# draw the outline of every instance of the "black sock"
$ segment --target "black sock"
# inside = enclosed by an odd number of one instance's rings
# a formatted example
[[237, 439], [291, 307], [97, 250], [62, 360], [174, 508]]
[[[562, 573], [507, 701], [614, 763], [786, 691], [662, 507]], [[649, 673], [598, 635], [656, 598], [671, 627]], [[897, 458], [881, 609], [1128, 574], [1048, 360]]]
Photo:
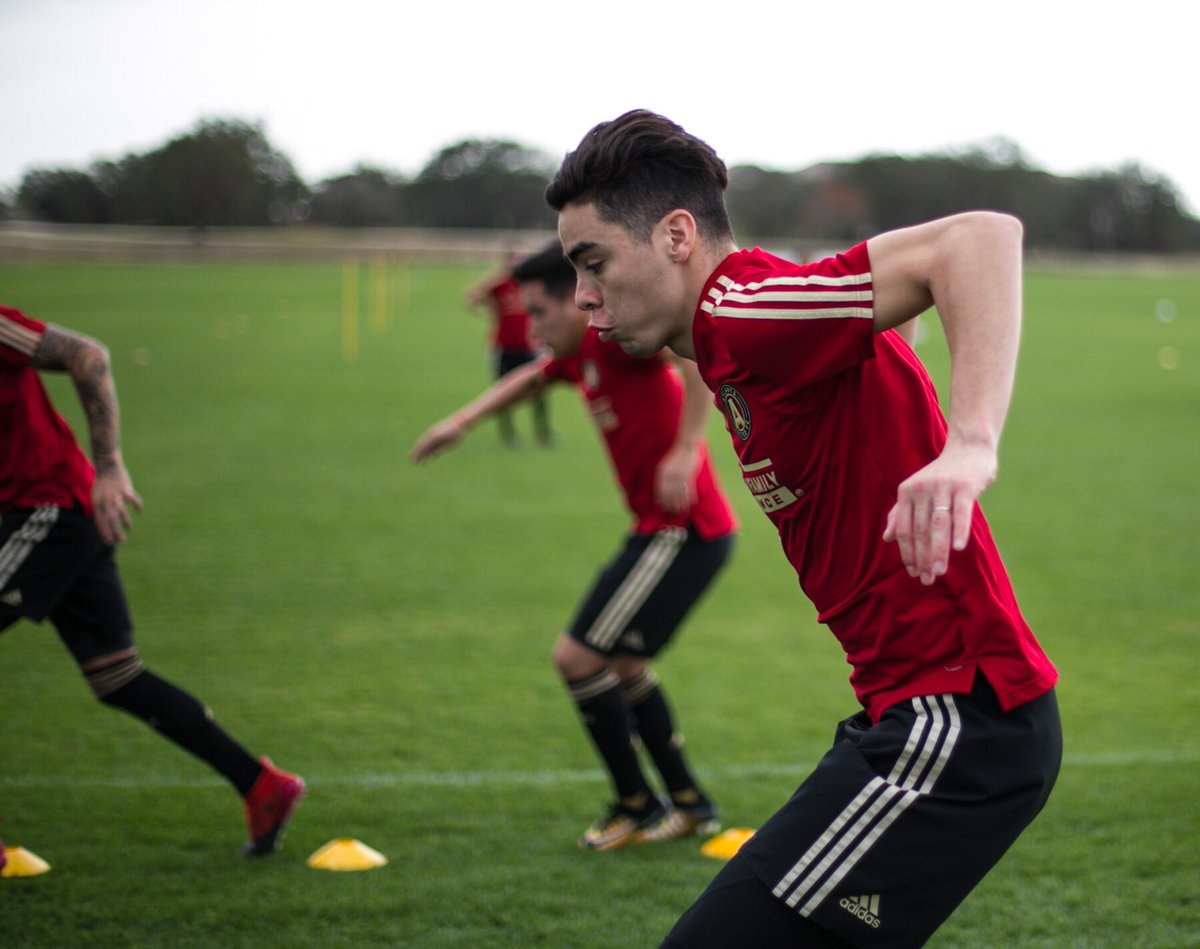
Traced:
[[626, 697], [637, 731], [673, 799], [679, 804], [694, 804], [700, 801], [696, 781], [688, 766], [683, 753], [683, 737], [675, 730], [670, 709], [655, 673], [648, 667], [641, 675], [623, 684]]
[[[107, 705], [122, 709], [141, 719], [157, 731], [206, 762], [231, 782], [243, 797], [247, 794], [262, 770], [262, 765], [215, 723], [209, 710], [191, 695], [143, 668], [125, 683], [98, 697]], [[88, 675], [89, 680], [111, 672], [116, 667], [107, 667]]]
[[651, 792], [640, 766], [629, 725], [629, 711], [618, 678], [608, 669], [589, 678], [567, 683], [571, 696], [594, 743], [611, 776], [618, 796], [622, 799], [634, 799]]

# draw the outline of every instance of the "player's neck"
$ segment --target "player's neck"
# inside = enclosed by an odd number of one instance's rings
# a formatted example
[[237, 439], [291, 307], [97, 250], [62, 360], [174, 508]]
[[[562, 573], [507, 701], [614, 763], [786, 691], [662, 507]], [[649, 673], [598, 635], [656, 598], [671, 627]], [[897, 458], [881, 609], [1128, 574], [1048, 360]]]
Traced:
[[676, 332], [667, 342], [668, 347], [679, 356], [690, 359], [695, 359], [692, 331], [695, 312], [705, 287], [712, 275], [729, 255], [740, 249], [731, 241], [711, 244], [698, 243], [687, 261], [687, 273], [686, 280], [688, 309], [680, 314]]

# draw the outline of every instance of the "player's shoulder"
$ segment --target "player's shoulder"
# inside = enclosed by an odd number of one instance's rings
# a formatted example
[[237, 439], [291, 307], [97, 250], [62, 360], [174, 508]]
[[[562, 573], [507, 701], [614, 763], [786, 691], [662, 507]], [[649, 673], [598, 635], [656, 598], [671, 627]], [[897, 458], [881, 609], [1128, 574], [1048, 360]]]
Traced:
[[738, 252], [725, 259], [710, 278], [699, 308], [718, 321], [765, 320], [787, 319], [802, 315], [810, 316], [823, 315], [831, 307], [860, 305], [871, 297], [870, 266], [865, 244], [859, 244], [847, 251], [807, 262], [797, 262], [780, 257], [758, 248]]
[[45, 323], [27, 316], [19, 310], [0, 304], [0, 344], [27, 356], [31, 356], [36, 349], [45, 330]]
[[847, 276], [869, 278], [870, 265], [866, 243], [862, 242], [844, 251], [820, 253], [810, 258], [795, 260], [776, 255], [760, 248], [743, 250], [729, 256], [713, 276], [717, 284], [727, 288], [734, 284], [753, 291], [770, 292], [772, 288], [791, 283], [802, 285], [810, 281], [821, 282], [823, 278]]

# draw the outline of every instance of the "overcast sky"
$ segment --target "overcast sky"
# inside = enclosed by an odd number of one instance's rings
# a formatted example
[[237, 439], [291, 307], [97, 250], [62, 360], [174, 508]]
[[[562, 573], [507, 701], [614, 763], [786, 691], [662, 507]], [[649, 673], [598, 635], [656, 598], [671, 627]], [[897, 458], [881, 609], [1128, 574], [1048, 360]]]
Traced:
[[468, 137], [511, 138], [561, 158], [593, 124], [639, 106], [664, 113], [712, 144], [727, 162], [795, 170], [821, 160], [851, 160], [873, 152], [917, 154], [1004, 136], [1018, 143], [1034, 165], [1059, 174], [1083, 173], [1135, 161], [1175, 182], [1192, 213], [1200, 213], [1195, 28], [1179, 21], [1186, 4], [1154, 0], [1122, 6], [1049, 0], [977, 4], [956, 0], [808, 4], [800, 0], [672, 0], [378, 3], [352, 0], [0, 0], [0, 188], [13, 188], [30, 166], [86, 167], [92, 160], [156, 148], [205, 117], [256, 120], [309, 184], [365, 163], [413, 174], [442, 147]]

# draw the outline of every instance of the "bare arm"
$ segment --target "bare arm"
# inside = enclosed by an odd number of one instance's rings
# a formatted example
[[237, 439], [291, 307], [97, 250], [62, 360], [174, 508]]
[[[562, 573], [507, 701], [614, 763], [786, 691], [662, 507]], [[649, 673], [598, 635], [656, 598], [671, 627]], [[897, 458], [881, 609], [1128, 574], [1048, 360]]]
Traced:
[[450, 416], [433, 425], [419, 438], [410, 451], [410, 459], [414, 462], [421, 462], [455, 445], [481, 420], [518, 402], [532, 398], [544, 389], [548, 381], [541, 370], [544, 361], [540, 360], [517, 367], [498, 380], [478, 397]]
[[470, 307], [479, 307], [484, 306], [489, 302], [492, 288], [508, 278], [511, 272], [508, 267], [498, 267], [492, 269], [481, 277], [464, 292], [464, 301]]
[[92, 494], [95, 524], [106, 543], [114, 544], [125, 540], [124, 531], [132, 526], [127, 504], [140, 511], [143, 503], [134, 490], [123, 460], [120, 447], [120, 419], [117, 397], [107, 349], [100, 343], [86, 336], [48, 324], [39, 345], [32, 357], [32, 365], [39, 370], [66, 371], [72, 378], [85, 413], [89, 430], [92, 459], [97, 473]]
[[696, 364], [688, 359], [679, 358], [674, 361], [683, 379], [684, 397], [679, 428], [674, 443], [661, 460], [656, 471], [655, 486], [657, 500], [669, 513], [680, 513], [687, 510], [696, 499], [695, 476], [699, 461], [697, 449], [702, 440], [713, 403], [711, 394], [699, 374]]
[[918, 328], [919, 318], [915, 317], [905, 322], [900, 324], [894, 328], [910, 347], [915, 349], [918, 335]]
[[1021, 320], [1022, 227], [1014, 217], [988, 212], [973, 212], [882, 235], [869, 243], [876, 298], [876, 328], [896, 326], [936, 303], [950, 352], [951, 368], [947, 442], [939, 458], [901, 483], [885, 529], [884, 540], [897, 542], [907, 570], [927, 584], [946, 571], [951, 550], [966, 548], [975, 501], [996, 477], [999, 442], [1012, 392]]

